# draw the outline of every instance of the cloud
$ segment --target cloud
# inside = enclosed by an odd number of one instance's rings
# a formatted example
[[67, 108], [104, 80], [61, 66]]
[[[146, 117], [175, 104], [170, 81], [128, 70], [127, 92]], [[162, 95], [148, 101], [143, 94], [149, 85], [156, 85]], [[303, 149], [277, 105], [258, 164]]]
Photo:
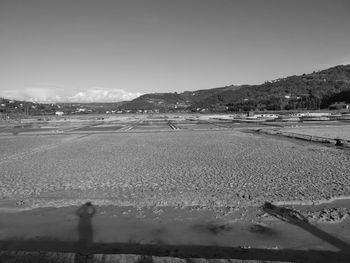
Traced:
[[51, 103], [64, 102], [79, 102], [83, 103], [92, 102], [115, 102], [131, 100], [142, 95], [142, 93], [136, 93], [128, 92], [122, 89], [115, 89], [93, 88], [86, 89], [82, 91], [72, 90], [68, 91], [64, 89], [57, 87], [48, 87], [42, 88], [27, 88], [20, 90], [10, 90], [0, 91], [0, 96], [11, 99], [23, 100], [30, 101]]
[[79, 92], [72, 96], [68, 98], [69, 101], [76, 102], [113, 102], [120, 101], [131, 100], [142, 95], [141, 93], [133, 93], [127, 92], [121, 89], [114, 89], [110, 90], [102, 89], [94, 89], [90, 90], [84, 91]]

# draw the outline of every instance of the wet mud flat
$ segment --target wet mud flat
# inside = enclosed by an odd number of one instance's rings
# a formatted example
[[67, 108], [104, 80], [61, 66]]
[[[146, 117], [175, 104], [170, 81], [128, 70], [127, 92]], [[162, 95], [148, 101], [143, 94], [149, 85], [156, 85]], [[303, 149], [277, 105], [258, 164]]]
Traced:
[[150, 133], [78, 134], [55, 136], [46, 135], [38, 136], [9, 136], [0, 138], [2, 149], [0, 156], [0, 196], [2, 200], [18, 200], [20, 206], [29, 204], [32, 208], [50, 206], [60, 207], [79, 204], [79, 200], [99, 200], [98, 205], [137, 206], [159, 205], [164, 206], [245, 207], [251, 205], [260, 205], [266, 201], [289, 201], [312, 202], [350, 195], [350, 184], [348, 177], [350, 170], [350, 156], [348, 152], [340, 149], [307, 143], [303, 143], [235, 131], [181, 131]]

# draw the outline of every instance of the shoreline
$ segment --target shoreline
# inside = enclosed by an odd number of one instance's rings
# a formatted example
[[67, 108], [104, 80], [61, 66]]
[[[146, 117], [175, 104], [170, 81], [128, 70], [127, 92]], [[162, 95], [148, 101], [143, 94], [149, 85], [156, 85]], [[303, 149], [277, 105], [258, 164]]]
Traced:
[[[91, 201], [96, 205], [101, 206], [126, 207], [133, 207], [137, 208], [144, 207], [171, 207], [175, 208], [200, 207], [209, 210], [226, 207], [229, 208], [260, 207], [264, 202], [259, 202], [249, 201], [245, 202], [237, 201], [238, 204], [230, 206], [231, 205], [207, 205], [199, 203], [186, 203], [168, 204], [167, 202], [161, 203], [148, 203], [138, 204], [134, 202], [124, 201], [120, 201], [116, 204], [116, 199], [100, 198], [59, 198], [61, 199], [53, 198], [29, 198], [29, 201], [26, 202], [21, 199], [6, 199], [0, 200], [0, 213], [7, 210], [10, 211], [25, 211], [44, 208], [62, 208], [74, 206], [78, 206], [83, 203]], [[318, 206], [335, 203], [339, 201], [343, 202], [350, 201], [350, 196], [343, 196], [332, 197], [328, 199], [312, 200], [288, 200], [284, 201], [266, 200], [266, 201], [278, 206]]]

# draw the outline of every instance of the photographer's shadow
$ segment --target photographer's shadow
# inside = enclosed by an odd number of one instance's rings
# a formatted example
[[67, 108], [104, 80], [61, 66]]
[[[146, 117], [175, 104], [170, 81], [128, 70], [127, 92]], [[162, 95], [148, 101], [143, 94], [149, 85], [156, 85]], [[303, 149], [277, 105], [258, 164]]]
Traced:
[[96, 211], [95, 207], [90, 203], [92, 202], [87, 202], [79, 208], [76, 212], [77, 216], [79, 217], [78, 228], [78, 233], [79, 237], [78, 241], [79, 245], [86, 247], [87, 246], [91, 245], [93, 242], [93, 234], [92, 219], [96, 212]]
[[95, 207], [90, 203], [92, 202], [88, 202], [77, 209], [76, 213], [79, 218], [78, 226], [77, 231], [78, 229], [78, 247], [77, 247], [79, 252], [75, 254], [75, 263], [81, 263], [92, 262], [93, 254], [88, 250], [93, 244], [93, 232], [92, 219], [96, 212]]

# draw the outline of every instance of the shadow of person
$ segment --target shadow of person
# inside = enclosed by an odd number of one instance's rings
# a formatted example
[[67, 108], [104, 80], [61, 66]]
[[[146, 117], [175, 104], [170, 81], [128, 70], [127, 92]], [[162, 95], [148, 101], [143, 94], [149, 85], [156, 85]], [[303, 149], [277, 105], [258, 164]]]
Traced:
[[90, 253], [89, 248], [93, 243], [93, 236], [92, 219], [96, 212], [95, 207], [90, 203], [92, 202], [88, 202], [77, 209], [76, 213], [79, 218], [78, 227], [78, 233], [79, 237], [78, 242], [78, 253], [76, 253], [74, 263], [82, 263], [93, 262], [93, 254]]
[[276, 206], [268, 202], [264, 202], [266, 203], [262, 206], [262, 210], [267, 213], [281, 220], [297, 226], [301, 228], [319, 238], [336, 247], [345, 253], [350, 253], [350, 245], [338, 238], [316, 227], [308, 222], [307, 218], [298, 212], [292, 209], [281, 207]]
[[95, 207], [90, 203], [92, 202], [87, 202], [79, 208], [76, 212], [79, 218], [78, 227], [78, 233], [79, 237], [78, 242], [80, 246], [85, 247], [90, 246], [93, 242], [93, 236], [92, 219], [96, 212], [96, 211]]

